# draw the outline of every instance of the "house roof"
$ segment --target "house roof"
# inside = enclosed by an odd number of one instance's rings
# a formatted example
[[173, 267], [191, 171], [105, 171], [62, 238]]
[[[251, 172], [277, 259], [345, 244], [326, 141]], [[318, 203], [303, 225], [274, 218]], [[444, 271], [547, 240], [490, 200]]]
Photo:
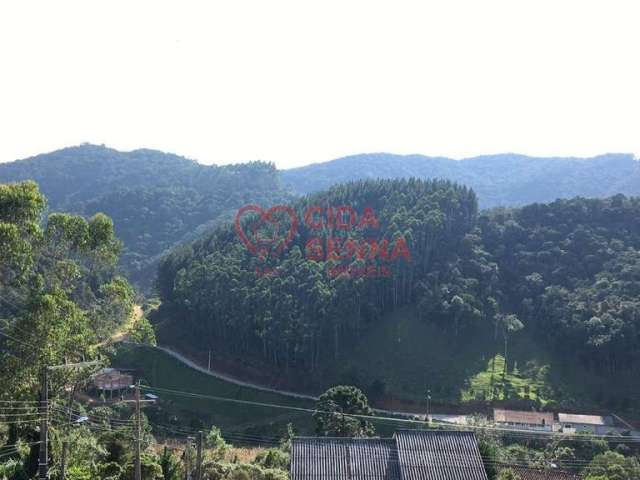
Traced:
[[133, 379], [132, 375], [122, 373], [115, 369], [110, 368], [108, 369], [104, 369], [97, 373], [93, 377], [93, 381], [96, 388], [103, 390], [117, 390], [129, 387], [133, 383]]
[[403, 480], [487, 480], [487, 477], [474, 432], [426, 430], [404, 430], [396, 433], [394, 437], [397, 443], [398, 454]]
[[543, 426], [551, 426], [554, 422], [554, 417], [553, 413], [549, 412], [522, 411], [499, 409], [494, 409], [494, 421], [500, 423], [510, 423]]
[[396, 443], [393, 439], [377, 439], [365, 438], [359, 439], [343, 438], [301, 437], [293, 439], [291, 459], [291, 478], [297, 480], [316, 480], [320, 479], [343, 480], [401, 480], [397, 456]]
[[345, 438], [301, 437], [293, 439], [291, 457], [291, 480], [475, 480], [488, 480], [474, 433], [436, 430], [404, 430], [396, 433], [392, 439], [357, 439]]
[[499, 469], [502, 471], [510, 468], [512, 470], [518, 475], [521, 480], [581, 480], [582, 477], [576, 474], [555, 469], [538, 469], [522, 467], [506, 467]]
[[612, 417], [605, 417], [597, 415], [588, 415], [572, 414], [558, 413], [559, 423], [581, 424], [598, 426], [596, 425], [605, 426], [609, 426], [613, 425]]

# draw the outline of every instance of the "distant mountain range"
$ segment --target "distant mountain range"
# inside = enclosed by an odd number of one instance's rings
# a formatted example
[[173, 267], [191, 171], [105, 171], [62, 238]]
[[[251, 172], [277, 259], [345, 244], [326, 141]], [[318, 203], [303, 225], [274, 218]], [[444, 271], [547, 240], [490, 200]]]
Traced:
[[176, 244], [190, 240], [224, 220], [230, 220], [237, 209], [248, 203], [267, 204], [284, 201], [287, 197], [281, 188], [277, 170], [272, 164], [257, 162], [219, 167], [203, 165], [180, 156], [144, 149], [126, 152], [95, 145], [81, 145], [13, 162], [0, 164], [0, 183], [31, 179], [36, 181], [48, 199], [50, 210], [72, 212], [89, 216], [102, 211], [113, 219], [117, 236], [123, 241], [125, 248], [120, 262], [130, 279], [142, 290], [149, 291], [155, 278], [155, 266], [158, 259]]
[[86, 144], [7, 163], [0, 164], [0, 183], [34, 179], [48, 198], [50, 209], [92, 215], [100, 210], [113, 218], [117, 234], [125, 246], [122, 265], [129, 276], [140, 287], [148, 291], [155, 276], [155, 266], [159, 258], [177, 244], [192, 240], [221, 221], [230, 220], [237, 209], [248, 203], [265, 205], [289, 201], [292, 197], [326, 189], [332, 185], [360, 179], [413, 177], [422, 178], [446, 178], [472, 187], [478, 196], [480, 207], [515, 206], [577, 196], [604, 197], [619, 193], [640, 196], [640, 163], [630, 154], [610, 154], [589, 158], [537, 158], [511, 154], [478, 157], [461, 160], [418, 155], [368, 154], [351, 156], [298, 168], [278, 171], [273, 164], [262, 162], [225, 166], [208, 166], [180, 156], [147, 149], [123, 152], [102, 146]]
[[620, 193], [631, 195], [640, 195], [640, 163], [630, 154], [607, 154], [589, 158], [557, 157], [542, 158], [513, 154], [481, 156], [458, 160], [441, 157], [429, 157], [421, 155], [397, 155], [385, 153], [375, 153], [350, 156], [322, 163], [281, 171], [283, 183], [298, 195], [326, 189], [332, 185], [354, 180], [372, 178], [445, 178], [470, 186], [477, 194], [481, 208], [501, 206], [520, 206], [537, 202], [548, 202], [559, 198], [586, 197], [605, 197]]

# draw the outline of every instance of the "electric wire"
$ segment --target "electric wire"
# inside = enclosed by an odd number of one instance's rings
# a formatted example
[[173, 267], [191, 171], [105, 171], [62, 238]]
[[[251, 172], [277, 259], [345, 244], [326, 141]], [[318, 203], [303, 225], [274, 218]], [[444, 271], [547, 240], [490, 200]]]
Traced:
[[[570, 434], [554, 432], [526, 432], [519, 430], [488, 426], [467, 425], [461, 426], [454, 426], [446, 424], [436, 424], [440, 427], [447, 429], [491, 432], [495, 432], [509, 436], [518, 436], [522, 438], [537, 439], [543, 439], [547, 436], [565, 440], [590, 441], [594, 439], [611, 439], [616, 442], [625, 442], [640, 443], [640, 437], [636, 437], [612, 435], [580, 434]], [[216, 401], [240, 404], [249, 406], [264, 407], [310, 413], [332, 413], [316, 409], [286, 405], [274, 404], [216, 396], [150, 386], [144, 385], [141, 389], [187, 397], [207, 399]], [[426, 422], [412, 419], [389, 417], [333, 412], [334, 414], [364, 420], [400, 423], [424, 426]]]

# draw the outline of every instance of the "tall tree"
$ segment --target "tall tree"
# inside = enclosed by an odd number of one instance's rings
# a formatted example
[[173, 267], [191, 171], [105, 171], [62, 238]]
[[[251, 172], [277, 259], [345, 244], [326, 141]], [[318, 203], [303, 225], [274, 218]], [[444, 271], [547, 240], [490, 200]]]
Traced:
[[316, 430], [319, 435], [343, 437], [361, 437], [372, 436], [375, 432], [373, 425], [361, 416], [370, 416], [374, 414], [369, 405], [366, 395], [356, 387], [344, 385], [340, 385], [331, 388], [321, 395], [316, 405], [316, 411], [313, 415], [316, 425]]
[[[0, 395], [33, 397], [38, 386], [42, 370], [45, 366], [93, 359], [99, 356], [96, 344], [105, 338], [131, 314], [133, 291], [125, 279], [117, 276], [114, 269], [120, 249], [120, 244], [115, 237], [112, 221], [100, 213], [87, 220], [82, 217], [55, 213], [43, 219], [46, 200], [32, 181], [16, 184], [0, 185], [0, 270], [0, 312], [5, 324], [1, 332], [3, 348], [0, 370]], [[69, 372], [52, 377], [52, 387], [67, 381]]]
[[498, 323], [502, 328], [504, 343], [504, 359], [503, 380], [503, 384], [508, 368], [508, 340], [510, 335], [519, 331], [524, 328], [524, 324], [518, 319], [517, 315], [513, 314], [498, 314]]

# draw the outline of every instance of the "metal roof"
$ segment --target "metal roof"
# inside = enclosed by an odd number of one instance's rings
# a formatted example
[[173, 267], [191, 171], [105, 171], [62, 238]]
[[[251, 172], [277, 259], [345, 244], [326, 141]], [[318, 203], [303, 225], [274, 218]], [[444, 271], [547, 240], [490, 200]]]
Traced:
[[335, 480], [401, 480], [396, 449], [396, 442], [392, 439], [355, 438], [298, 437], [293, 439], [291, 459], [291, 480], [318, 480], [322, 479]]
[[580, 475], [555, 469], [537, 469], [522, 467], [507, 467], [499, 469], [500, 471], [510, 469], [512, 470], [518, 475], [521, 480], [579, 480], [582, 478]]
[[494, 409], [494, 422], [531, 425], [544, 426], [552, 426], [554, 422], [554, 417], [553, 413], [549, 412], [521, 411], [500, 409]]
[[100, 372], [99, 372], [93, 376], [93, 382], [96, 387], [101, 390], [120, 390], [129, 387], [133, 382], [133, 376], [128, 374], [124, 374], [115, 369], [104, 369]]
[[572, 414], [558, 413], [559, 423], [581, 424], [588, 425], [594, 425], [609, 426], [613, 425], [612, 417], [605, 417], [597, 415], [588, 415]]
[[397, 443], [398, 454], [403, 480], [487, 480], [487, 477], [474, 432], [426, 430], [404, 430], [396, 433], [394, 437]]
[[291, 464], [291, 480], [488, 480], [474, 433], [468, 432], [433, 430], [401, 430], [396, 433], [392, 439], [304, 437], [293, 438]]

